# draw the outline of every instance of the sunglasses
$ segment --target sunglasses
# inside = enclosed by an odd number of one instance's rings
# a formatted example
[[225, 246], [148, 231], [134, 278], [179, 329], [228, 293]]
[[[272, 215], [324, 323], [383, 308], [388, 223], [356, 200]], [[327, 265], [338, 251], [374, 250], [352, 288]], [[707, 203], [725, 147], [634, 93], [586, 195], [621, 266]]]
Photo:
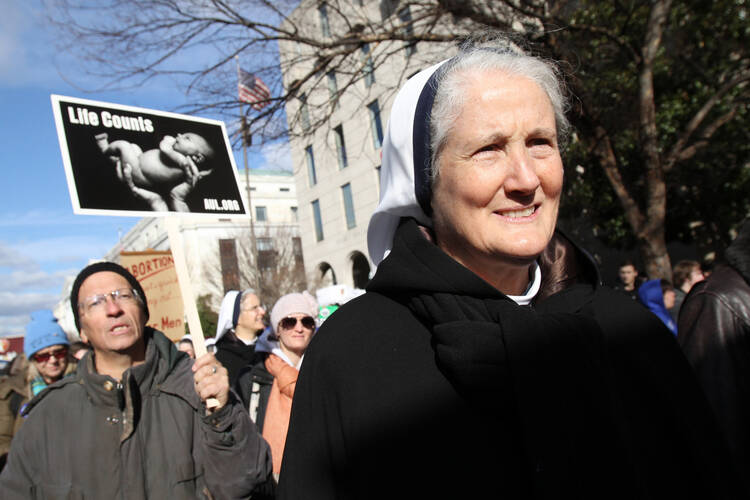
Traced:
[[[286, 317], [281, 320], [279, 324], [281, 329], [291, 329], [295, 327], [297, 323], [298, 319], [293, 317]], [[301, 322], [302, 326], [308, 329], [315, 329], [315, 321], [311, 316], [306, 316], [298, 320]]]
[[32, 356], [32, 359], [38, 363], [42, 364], [47, 362], [53, 357], [58, 360], [62, 360], [66, 357], [68, 353], [68, 349], [60, 349], [49, 353], [39, 353]]

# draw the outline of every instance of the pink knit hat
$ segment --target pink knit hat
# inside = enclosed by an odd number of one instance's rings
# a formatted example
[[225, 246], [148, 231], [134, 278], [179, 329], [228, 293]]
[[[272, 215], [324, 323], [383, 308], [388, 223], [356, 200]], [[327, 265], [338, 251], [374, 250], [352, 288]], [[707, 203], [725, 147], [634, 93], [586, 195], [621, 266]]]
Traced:
[[314, 296], [306, 291], [299, 293], [293, 293], [285, 295], [278, 299], [271, 311], [271, 327], [275, 333], [280, 321], [284, 318], [293, 314], [307, 314], [314, 318], [317, 325], [318, 315], [318, 304]]

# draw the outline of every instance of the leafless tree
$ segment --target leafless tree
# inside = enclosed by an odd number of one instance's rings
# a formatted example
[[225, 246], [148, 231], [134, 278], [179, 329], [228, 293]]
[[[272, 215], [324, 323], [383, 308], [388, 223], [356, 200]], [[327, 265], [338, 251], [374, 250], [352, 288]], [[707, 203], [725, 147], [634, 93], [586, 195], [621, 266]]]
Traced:
[[204, 281], [211, 297], [210, 303], [217, 311], [224, 293], [232, 289], [244, 290], [251, 287], [257, 291], [263, 305], [269, 309], [282, 296], [288, 293], [304, 291], [307, 286], [300, 240], [286, 227], [256, 230], [256, 239], [258, 243], [258, 255], [257, 259], [253, 255], [249, 229], [236, 229], [227, 235], [227, 239], [235, 241], [233, 245], [236, 252], [237, 276], [228, 282], [237, 281], [228, 287], [228, 283], [225, 279], [226, 269], [222, 268], [219, 246], [212, 252], [212, 256], [204, 261], [203, 266]]
[[[673, 0], [592, 2], [577, 0], [346, 0], [112, 0], [92, 6], [85, 0], [48, 0], [50, 21], [58, 28], [61, 48], [75, 54], [88, 71], [106, 79], [108, 86], [138, 86], [157, 76], [172, 76], [184, 81], [191, 96], [188, 112], [215, 112], [236, 121], [240, 107], [236, 97], [236, 58], [265, 81], [273, 93], [266, 106], [257, 111], [247, 107], [249, 133], [256, 139], [273, 140], [287, 134], [309, 134], [325, 126], [338, 96], [362, 94], [359, 82], [385, 61], [394, 61], [407, 45], [444, 47], [469, 34], [488, 28], [523, 34], [541, 53], [566, 63], [571, 70], [567, 81], [577, 103], [573, 116], [577, 140], [606, 176], [634, 234], [651, 277], [671, 277], [671, 267], [666, 248], [665, 225], [668, 179], [679, 165], [697, 155], [726, 124], [747, 113], [749, 69], [747, 48], [736, 44], [721, 55], [722, 71], [695, 68], [704, 90], [685, 118], [667, 130], [658, 120], [660, 104], [655, 86], [655, 72], [666, 50], [665, 31], [689, 17], [690, 4], [673, 5]], [[584, 49], [616, 61], [626, 80], [634, 82], [632, 142], [639, 144], [638, 154], [645, 178], [630, 182], [617, 145], [623, 131], [601, 112], [601, 95], [589, 86], [591, 71], [612, 71], [611, 68], [584, 67], [582, 40], [597, 40], [598, 47]], [[334, 70], [338, 80], [334, 98], [313, 97], [313, 89], [326, 89], [326, 75]], [[391, 86], [378, 85], [376, 92], [393, 92], [408, 74], [409, 60], [399, 56], [403, 63]], [[724, 1], [719, 8], [746, 12], [740, 1]]]

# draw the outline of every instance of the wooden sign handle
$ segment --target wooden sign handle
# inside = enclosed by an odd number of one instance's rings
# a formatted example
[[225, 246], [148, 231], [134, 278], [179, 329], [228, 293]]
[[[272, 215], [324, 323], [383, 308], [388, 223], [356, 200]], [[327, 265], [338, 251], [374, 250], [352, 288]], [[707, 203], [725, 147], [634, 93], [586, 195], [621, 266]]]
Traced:
[[[206, 346], [201, 324], [193, 294], [192, 287], [184, 252], [182, 238], [179, 229], [177, 217], [164, 217], [164, 221], [167, 231], [171, 249], [182, 297], [185, 312], [191, 335], [196, 358], [201, 356], [207, 352]], [[210, 409], [218, 407], [219, 403], [217, 399], [213, 398], [209, 398], [206, 402], [206, 407]]]

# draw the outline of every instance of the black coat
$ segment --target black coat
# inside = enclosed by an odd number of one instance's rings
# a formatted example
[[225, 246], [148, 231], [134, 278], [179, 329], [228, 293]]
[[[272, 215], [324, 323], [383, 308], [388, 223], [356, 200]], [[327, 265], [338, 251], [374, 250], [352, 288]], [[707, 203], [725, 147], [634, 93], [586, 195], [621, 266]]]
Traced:
[[519, 306], [424, 239], [413, 220], [399, 227], [391, 254], [380, 266], [365, 295], [342, 307], [324, 323], [308, 348], [296, 388], [280, 481], [280, 499], [483, 498], [736, 498], [735, 479], [726, 467], [728, 458], [704, 396], [669, 330], [643, 307], [623, 295], [600, 286], [592, 264], [575, 251], [577, 274], [558, 281], [567, 287], [530, 308]]
[[229, 383], [232, 388], [236, 383], [241, 371], [245, 368], [253, 365], [260, 360], [260, 355], [256, 355], [255, 349], [255, 345], [247, 345], [243, 342], [235, 337], [232, 333], [228, 332], [215, 343], [217, 349], [215, 356], [228, 371]]
[[718, 418], [739, 471], [750, 482], [750, 271], [743, 277], [740, 271], [727, 265], [718, 265], [706, 280], [695, 285], [683, 303], [679, 317], [678, 340], [691, 364], [692, 364]]
[[246, 410], [249, 412], [251, 420], [256, 423], [259, 432], [262, 433], [266, 410], [274, 378], [268, 371], [265, 366], [265, 361], [268, 356], [268, 353], [258, 353], [259, 360], [253, 365], [247, 366], [241, 371], [234, 388], [237, 393], [240, 397]]

